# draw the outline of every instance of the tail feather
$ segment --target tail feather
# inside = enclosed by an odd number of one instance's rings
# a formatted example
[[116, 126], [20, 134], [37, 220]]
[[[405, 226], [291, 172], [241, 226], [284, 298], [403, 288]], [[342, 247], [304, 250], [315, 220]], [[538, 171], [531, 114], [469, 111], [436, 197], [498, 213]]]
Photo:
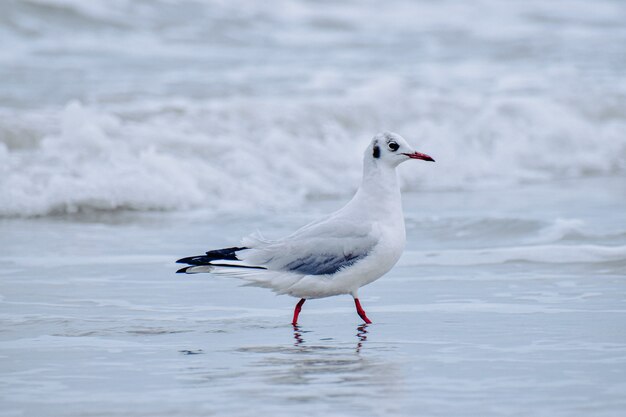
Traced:
[[[203, 255], [182, 258], [176, 261], [187, 265], [177, 271], [177, 273], [191, 274], [202, 273], [210, 273], [214, 275], [237, 278], [246, 281], [245, 285], [268, 288], [279, 294], [289, 294], [302, 298], [297, 286], [304, 276], [302, 273], [291, 271], [283, 271], [267, 268], [258, 264], [264, 264], [262, 257], [249, 256], [257, 249], [248, 247], [232, 247], [207, 252]], [[325, 281], [315, 277], [314, 286], [323, 286]], [[250, 251], [241, 253], [237, 256], [239, 251]]]

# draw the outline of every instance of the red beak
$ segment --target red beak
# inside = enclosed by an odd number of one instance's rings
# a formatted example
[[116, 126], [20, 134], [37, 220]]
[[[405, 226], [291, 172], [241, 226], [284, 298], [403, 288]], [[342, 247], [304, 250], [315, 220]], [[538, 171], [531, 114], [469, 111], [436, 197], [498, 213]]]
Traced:
[[412, 159], [418, 159], [426, 161], [430, 161], [435, 162], [435, 160], [431, 157], [428, 155], [422, 153], [416, 152], [410, 154], [408, 153], [402, 153]]

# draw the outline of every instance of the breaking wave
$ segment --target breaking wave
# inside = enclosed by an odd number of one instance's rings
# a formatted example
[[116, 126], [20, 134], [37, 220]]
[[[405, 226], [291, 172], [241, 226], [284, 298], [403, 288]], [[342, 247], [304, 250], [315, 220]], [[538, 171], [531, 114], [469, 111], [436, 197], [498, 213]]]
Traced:
[[[361, 170], [361, 154], [374, 132], [393, 126], [419, 150], [435, 156], [436, 164], [405, 164], [399, 169], [405, 190], [506, 186], [529, 181], [545, 181], [594, 175], [622, 175], [626, 167], [626, 129], [582, 118], [573, 107], [537, 99], [499, 98], [489, 105], [466, 109], [466, 118], [460, 121], [438, 113], [439, 122], [427, 116], [428, 112], [445, 113], [441, 106], [442, 97], [424, 97], [417, 92], [410, 96], [400, 87], [370, 87], [368, 94], [304, 101], [266, 99], [168, 103], [154, 109], [154, 103], [143, 103], [131, 111], [142, 115], [134, 119], [73, 101], [59, 113], [48, 117], [3, 115], [0, 121], [2, 140], [0, 144], [0, 214], [7, 216], [28, 216], [93, 209], [173, 210], [200, 207], [224, 210], [297, 205], [311, 198], [349, 195], [358, 184]], [[380, 101], [402, 102], [402, 110], [395, 112]], [[30, 125], [39, 121], [51, 127]], [[392, 118], [397, 120], [393, 123], [378, 123]]]
[[[614, 2], [576, 2], [557, 13], [543, 2], [514, 2], [505, 6], [487, 0], [455, 7], [455, 13], [430, 2], [390, 2], [384, 14], [371, 1], [360, 6], [350, 2], [323, 10], [312, 2], [284, 0], [274, 14], [249, 2], [150, 2], [141, 6], [129, 1], [30, 0], [8, 2], [0, 24], [0, 34], [13, 45], [0, 51], [0, 77], [9, 81], [0, 86], [0, 209], [0, 216], [36, 216], [94, 210], [173, 210], [204, 208], [215, 211], [297, 206], [311, 199], [350, 195], [360, 180], [362, 151], [375, 133], [387, 129], [401, 134], [420, 151], [433, 155], [437, 164], [408, 163], [398, 168], [405, 191], [502, 187], [525, 183], [592, 176], [623, 175], [626, 170], [626, 84], [613, 45], [621, 45], [620, 19], [626, 12]], [[542, 35], [558, 29], [563, 35], [558, 40]], [[615, 41], [606, 45], [604, 37], [611, 32]]]

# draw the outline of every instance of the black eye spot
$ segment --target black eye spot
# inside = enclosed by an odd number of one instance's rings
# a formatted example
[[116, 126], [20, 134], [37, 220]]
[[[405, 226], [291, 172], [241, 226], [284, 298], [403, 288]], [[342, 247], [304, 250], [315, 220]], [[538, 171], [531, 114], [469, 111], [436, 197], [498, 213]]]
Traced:
[[379, 158], [380, 156], [380, 149], [378, 145], [375, 145], [373, 148], [373, 157], [375, 158]]
[[393, 152], [397, 151], [399, 149], [399, 145], [394, 141], [390, 141], [388, 144], [389, 149]]

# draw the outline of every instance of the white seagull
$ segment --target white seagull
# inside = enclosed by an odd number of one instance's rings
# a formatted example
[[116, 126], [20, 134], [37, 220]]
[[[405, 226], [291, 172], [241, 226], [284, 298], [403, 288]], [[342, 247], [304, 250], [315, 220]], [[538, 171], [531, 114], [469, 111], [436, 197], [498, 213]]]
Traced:
[[345, 294], [352, 294], [358, 315], [367, 323], [372, 323], [359, 303], [358, 289], [380, 278], [396, 264], [404, 249], [406, 237], [400, 190], [395, 168], [401, 163], [413, 159], [435, 162], [430, 156], [417, 152], [398, 134], [383, 132], [374, 137], [364, 153], [363, 176], [361, 184], [353, 198], [341, 209], [321, 219], [306, 225], [289, 236], [276, 240], [267, 240], [256, 234], [244, 238], [241, 246], [208, 251], [205, 255], [183, 258], [176, 262], [189, 265], [176, 272], [188, 274], [206, 272], [240, 278], [253, 285], [268, 288], [279, 294], [287, 294], [300, 299], [295, 308], [292, 323], [296, 326], [302, 306], [306, 300]]

